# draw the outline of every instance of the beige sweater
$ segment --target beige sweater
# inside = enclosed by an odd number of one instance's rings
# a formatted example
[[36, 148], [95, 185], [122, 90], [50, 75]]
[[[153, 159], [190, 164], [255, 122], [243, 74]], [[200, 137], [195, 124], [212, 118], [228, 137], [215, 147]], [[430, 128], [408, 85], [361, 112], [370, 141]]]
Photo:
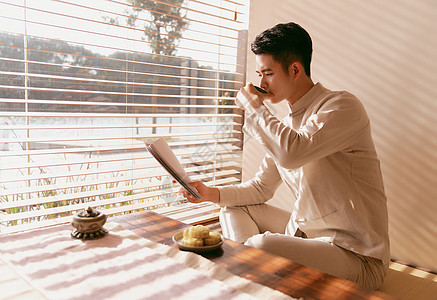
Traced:
[[285, 183], [296, 200], [291, 218], [287, 227], [286, 234], [294, 235], [298, 227], [310, 238], [324, 239], [344, 248], [363, 255], [380, 259], [385, 263], [389, 262], [389, 247], [387, 205], [379, 163], [371, 135], [369, 120], [362, 104], [356, 97], [346, 92], [334, 92], [326, 89], [319, 82], [290, 108], [290, 114], [281, 121], [276, 118], [263, 105], [247, 117], [244, 131], [262, 144], [267, 153], [259, 171], [252, 180], [239, 184], [220, 188], [220, 206], [236, 206], [262, 203], [270, 199], [281, 182]]

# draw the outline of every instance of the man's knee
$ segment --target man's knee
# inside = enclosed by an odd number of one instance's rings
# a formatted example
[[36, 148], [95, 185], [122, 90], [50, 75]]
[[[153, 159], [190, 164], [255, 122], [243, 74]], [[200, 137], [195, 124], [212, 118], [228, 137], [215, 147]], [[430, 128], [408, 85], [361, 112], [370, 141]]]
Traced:
[[220, 208], [219, 217], [219, 221], [222, 227], [230, 227], [234, 223], [233, 220], [245, 218], [243, 217], [248, 216], [247, 208], [243, 206], [239, 207], [225, 206]]
[[272, 245], [270, 237], [271, 232], [266, 232], [262, 234], [258, 234], [251, 237], [245, 242], [245, 245], [271, 252]]
[[235, 213], [239, 214], [241, 213], [248, 214], [248, 210], [246, 206], [225, 206], [220, 208], [220, 216], [222, 215], [231, 214], [235, 214]]
[[256, 224], [248, 213], [247, 207], [242, 206], [240, 207], [222, 207], [220, 211], [219, 217], [223, 235], [227, 238], [239, 242], [244, 242], [250, 237], [255, 234], [259, 234], [259, 230]]

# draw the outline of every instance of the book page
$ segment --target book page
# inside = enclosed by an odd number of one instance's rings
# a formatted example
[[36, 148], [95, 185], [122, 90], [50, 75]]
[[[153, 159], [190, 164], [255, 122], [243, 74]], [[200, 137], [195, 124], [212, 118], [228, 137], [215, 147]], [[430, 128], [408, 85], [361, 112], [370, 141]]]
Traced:
[[150, 144], [153, 148], [165, 162], [178, 176], [178, 177], [187, 182], [191, 182], [191, 181], [188, 175], [185, 171], [177, 158], [174, 153], [169, 146], [164, 138], [160, 138], [156, 140], [151, 144]]
[[147, 146], [147, 149], [154, 157], [167, 171], [173, 178], [177, 181], [191, 194], [197, 199], [201, 199], [202, 197], [197, 191], [197, 190], [189, 185], [191, 179], [185, 171], [177, 158], [167, 143], [164, 138], [159, 138], [152, 143]]

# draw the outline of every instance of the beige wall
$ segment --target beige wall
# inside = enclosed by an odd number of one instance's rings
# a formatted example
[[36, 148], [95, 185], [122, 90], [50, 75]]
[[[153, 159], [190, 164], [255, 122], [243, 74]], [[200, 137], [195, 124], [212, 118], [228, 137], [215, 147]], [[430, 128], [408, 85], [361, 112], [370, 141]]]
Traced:
[[[326, 87], [335, 90], [347, 90], [358, 96], [364, 104], [370, 116], [375, 144], [381, 161], [388, 201], [392, 257], [427, 268], [437, 270], [437, 82], [437, 0], [402, 1], [396, 0], [332, 0], [328, 1], [252, 0], [249, 33], [249, 42], [261, 31], [280, 22], [295, 21], [308, 30], [313, 39], [314, 47], [312, 70], [313, 80], [322, 82]], [[248, 139], [244, 149], [243, 174], [245, 179], [250, 178], [258, 168], [258, 162], [263, 156], [262, 151], [254, 141]], [[248, 52], [247, 77], [249, 81], [257, 82], [253, 54]], [[287, 207], [283, 186], [274, 201], [278, 206]]]

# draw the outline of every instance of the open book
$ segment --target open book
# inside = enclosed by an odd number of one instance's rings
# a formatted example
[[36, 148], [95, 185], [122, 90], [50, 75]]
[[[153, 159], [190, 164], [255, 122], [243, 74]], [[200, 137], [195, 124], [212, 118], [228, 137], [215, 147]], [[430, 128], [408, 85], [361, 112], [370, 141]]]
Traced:
[[202, 199], [202, 197], [195, 188], [191, 187], [188, 183], [192, 182], [175, 155], [167, 143], [164, 138], [159, 138], [152, 143], [147, 145], [147, 149], [152, 156], [161, 164], [172, 177], [188, 191], [191, 195], [197, 199]]

